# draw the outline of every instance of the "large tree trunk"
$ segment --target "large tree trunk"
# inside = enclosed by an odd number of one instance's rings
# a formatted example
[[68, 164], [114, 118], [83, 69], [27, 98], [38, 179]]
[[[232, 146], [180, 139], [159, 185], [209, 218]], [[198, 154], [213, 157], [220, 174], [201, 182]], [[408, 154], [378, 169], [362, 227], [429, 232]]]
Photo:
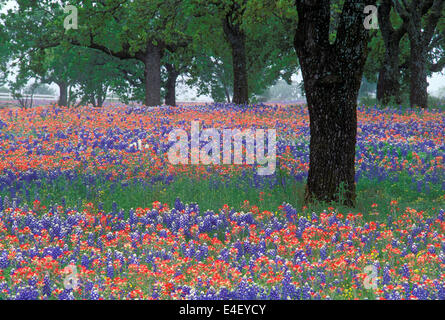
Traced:
[[[310, 165], [307, 186], [306, 200], [311, 201], [313, 196], [317, 201], [339, 201], [338, 195], [340, 187], [344, 187], [343, 202], [348, 205], [353, 205], [355, 198], [355, 151], [357, 128], [357, 119], [356, 110], [358, 93], [360, 82], [343, 80], [330, 83], [317, 82], [305, 85], [308, 103], [310, 119]], [[342, 75], [341, 71], [336, 72], [341, 79], [346, 79], [346, 75]], [[321, 80], [327, 77], [319, 74]]]
[[179, 75], [179, 73], [174, 66], [170, 64], [166, 64], [166, 68], [167, 70], [168, 76], [166, 84], [166, 89], [165, 104], [171, 106], [175, 106], [176, 104], [176, 82]]
[[57, 84], [59, 88], [60, 93], [58, 103], [59, 106], [67, 106], [68, 104], [67, 100], [68, 94], [68, 86], [66, 82], [59, 82]]
[[[298, 27], [295, 38], [295, 46], [299, 59], [302, 71], [310, 118], [310, 164], [305, 198], [306, 202], [319, 201], [324, 201], [328, 202], [342, 200], [343, 204], [353, 206], [355, 201], [355, 151], [357, 128], [357, 115], [356, 111], [358, 95], [367, 53], [367, 31], [363, 26], [365, 1], [350, 0], [345, 1], [335, 44], [329, 43], [330, 15], [329, 0], [319, 0], [317, 1], [298, 1], [297, 6], [299, 17]], [[339, 194], [343, 190], [342, 199], [339, 199]]]
[[411, 107], [416, 107], [427, 108], [428, 104], [428, 94], [427, 87], [428, 89], [427, 74], [427, 49], [422, 41], [417, 41], [420, 39], [412, 39], [411, 37], [410, 42], [411, 53], [410, 58], [410, 103]]
[[232, 59], [234, 80], [233, 85], [233, 97], [232, 102], [238, 104], [248, 104], [249, 97], [248, 86], [247, 61], [245, 45], [245, 33], [241, 30], [239, 25], [235, 25], [230, 22], [230, 17], [228, 16], [224, 21], [223, 25], [225, 34], [231, 47], [232, 53]]
[[145, 104], [148, 106], [157, 106], [161, 104], [161, 60], [162, 54], [160, 46], [156, 46], [149, 42], [147, 48], [145, 59], [145, 68], [144, 72], [145, 80]]

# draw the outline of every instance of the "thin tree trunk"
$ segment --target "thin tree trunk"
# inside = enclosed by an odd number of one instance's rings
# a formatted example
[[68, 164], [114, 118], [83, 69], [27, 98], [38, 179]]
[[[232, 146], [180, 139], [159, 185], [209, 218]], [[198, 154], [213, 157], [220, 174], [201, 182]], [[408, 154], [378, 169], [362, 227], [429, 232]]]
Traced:
[[376, 92], [377, 101], [384, 105], [388, 105], [391, 95], [391, 90], [389, 89], [390, 85], [390, 81], [388, 73], [386, 66], [385, 68], [386, 60], [383, 65], [380, 69], [378, 74], [377, 85], [377, 94]]
[[393, 27], [391, 20], [392, 0], [383, 0], [379, 8], [378, 15], [379, 25], [385, 46], [385, 56], [383, 65], [379, 72], [379, 76], [377, 86], [377, 98], [382, 104], [387, 105], [392, 97], [395, 97], [396, 103], [401, 104], [400, 87], [400, 69], [399, 64], [400, 42], [406, 31], [406, 25], [404, 22], [396, 31]]
[[66, 82], [60, 82], [56, 84], [59, 86], [60, 95], [59, 96], [58, 105], [61, 106], [68, 106], [67, 100], [68, 94], [68, 86]]
[[302, 71], [310, 118], [310, 164], [305, 199], [306, 203], [317, 201], [324, 201], [328, 202], [340, 200], [339, 195], [342, 190], [342, 203], [349, 206], [353, 206], [355, 202], [355, 151], [357, 128], [357, 100], [367, 53], [367, 44], [368, 34], [363, 25], [364, 18], [363, 11], [365, 5], [364, 1], [345, 1], [335, 43], [329, 43], [330, 13], [329, 1], [325, 0], [309, 2], [297, 1], [299, 21], [294, 43], [299, 59]]
[[224, 86], [225, 96], [226, 94], [227, 103], [231, 103], [232, 102], [231, 99], [230, 94], [226, 86]]
[[248, 81], [246, 61], [245, 42], [244, 35], [242, 35], [236, 45], [232, 46], [233, 69], [234, 79], [234, 89], [233, 102], [237, 104], [248, 104]]
[[410, 103], [411, 107], [415, 107], [428, 108], [428, 94], [427, 90], [428, 86], [427, 77], [427, 48], [423, 45], [423, 41], [418, 41], [412, 38], [410, 41], [411, 52], [410, 59]]
[[149, 42], [147, 46], [147, 50], [145, 58], [145, 68], [144, 72], [145, 80], [145, 104], [148, 106], [157, 106], [161, 104], [161, 56], [162, 56], [160, 47], [156, 46]]
[[385, 58], [384, 64], [380, 70], [379, 73], [377, 85], [377, 100], [381, 102], [384, 105], [388, 105], [392, 97], [394, 97], [397, 104], [401, 103], [400, 87], [399, 76], [399, 63], [398, 52], [394, 52], [394, 56], [389, 56]]
[[221, 83], [223, 87], [224, 93], [226, 98], [226, 102], [230, 104], [232, 102], [231, 99], [230, 91], [228, 86], [225, 80], [224, 74], [217, 68], [217, 74]]
[[165, 104], [171, 106], [175, 106], [176, 104], [176, 82], [179, 75], [179, 73], [174, 66], [170, 64], [166, 64], [166, 68], [167, 70], [168, 76], [166, 84], [166, 89]]
[[99, 90], [97, 93], [96, 98], [93, 97], [94, 101], [94, 103], [95, 107], [100, 108], [102, 108], [104, 103], [105, 102], [108, 89], [108, 87], [105, 87], [104, 90]]
[[238, 25], [234, 25], [229, 22], [229, 17], [226, 17], [223, 24], [225, 34], [231, 47], [232, 53], [232, 59], [234, 80], [233, 85], [233, 95], [232, 102], [236, 104], [248, 104], [249, 96], [248, 85], [247, 62], [245, 43], [245, 35]]

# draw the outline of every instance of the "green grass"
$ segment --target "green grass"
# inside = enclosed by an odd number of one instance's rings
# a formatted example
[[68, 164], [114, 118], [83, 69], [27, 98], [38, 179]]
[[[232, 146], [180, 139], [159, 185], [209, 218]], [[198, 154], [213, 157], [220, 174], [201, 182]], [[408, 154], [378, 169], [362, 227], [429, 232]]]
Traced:
[[[243, 205], [245, 200], [263, 210], [274, 212], [283, 202], [287, 202], [305, 214], [312, 211], [319, 212], [331, 206], [344, 213], [362, 213], [365, 217], [375, 220], [380, 218], [384, 219], [393, 209], [390, 204], [392, 200], [397, 200], [399, 209], [403, 210], [408, 207], [427, 212], [444, 207], [444, 193], [439, 185], [430, 185], [430, 190], [418, 192], [416, 187], [408, 174], [401, 174], [397, 183], [389, 180], [380, 181], [364, 178], [360, 179], [357, 185], [357, 199], [355, 208], [347, 208], [339, 204], [316, 203], [305, 208], [304, 199], [305, 182], [295, 182], [290, 176], [284, 176], [284, 182], [272, 188], [268, 186], [257, 188], [251, 187], [245, 178], [237, 177], [224, 184], [219, 178], [201, 179], [180, 178], [167, 185], [159, 183], [145, 185], [135, 180], [129, 181], [127, 186], [102, 179], [98, 179], [94, 185], [87, 186], [80, 178], [70, 182], [64, 178], [60, 178], [53, 182], [41, 181], [40, 186], [33, 182], [21, 188], [30, 190], [28, 198], [23, 192], [17, 194], [21, 199], [25, 199], [29, 206], [34, 199], [33, 195], [38, 194], [42, 204], [48, 207], [55, 204], [61, 204], [64, 197], [67, 207], [81, 209], [85, 203], [92, 202], [97, 206], [100, 202], [106, 212], [112, 211], [113, 202], [117, 203], [118, 207], [127, 211], [131, 208], [144, 207], [151, 207], [154, 201], [166, 202], [171, 208], [178, 196], [185, 203], [195, 202], [199, 204], [201, 210], [218, 210], [226, 204], [237, 210], [247, 210]], [[370, 215], [376, 211], [380, 212], [378, 216]], [[377, 205], [376, 209], [371, 209], [373, 204]], [[3, 191], [0, 195], [4, 196], [7, 192]]]

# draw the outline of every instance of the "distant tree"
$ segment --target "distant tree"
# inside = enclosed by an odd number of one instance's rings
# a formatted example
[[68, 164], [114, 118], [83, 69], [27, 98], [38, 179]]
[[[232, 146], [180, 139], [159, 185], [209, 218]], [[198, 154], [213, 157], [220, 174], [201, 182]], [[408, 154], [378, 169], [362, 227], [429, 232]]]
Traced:
[[[10, 60], [9, 54], [10, 50], [9, 45], [8, 36], [4, 29], [4, 28], [1, 27], [1, 22], [0, 25], [0, 85], [4, 84], [7, 80], [8, 72], [8, 64]], [[1, 7], [1, 1], [0, 3], [0, 9]]]
[[[428, 93], [427, 91], [428, 85], [427, 79], [428, 75], [428, 55], [431, 48], [431, 43], [436, 34], [436, 29], [441, 18], [445, 20], [444, 9], [445, 0], [413, 0], [409, 1], [393, 0], [394, 7], [406, 26], [407, 33], [409, 38], [410, 48], [410, 58], [409, 62], [410, 78], [410, 102], [411, 106], [419, 106], [425, 109], [428, 105]], [[437, 66], [433, 69], [438, 69], [443, 67], [442, 63]], [[439, 43], [443, 34], [438, 36]], [[427, 15], [425, 19], [421, 19], [425, 13]]]
[[401, 104], [400, 87], [400, 43], [407, 31], [406, 23], [398, 22], [399, 27], [395, 28], [392, 22], [392, 4], [392, 0], [382, 0], [378, 12], [379, 25], [385, 49], [384, 60], [379, 73], [377, 89], [377, 98], [382, 104], [387, 105], [392, 97], [394, 97], [397, 104]]
[[105, 99], [109, 88], [118, 88], [123, 92], [125, 87], [128, 91], [132, 77], [128, 74], [135, 71], [131, 68], [135, 65], [113, 57], [98, 50], [76, 46], [65, 43], [60, 45], [52, 47], [40, 49], [27, 48], [26, 50], [18, 50], [11, 53], [11, 57], [14, 61], [12, 65], [18, 67], [20, 76], [29, 79], [33, 77], [43, 84], [56, 84], [59, 88], [59, 95], [58, 106], [69, 106], [92, 103], [92, 105], [101, 107]]
[[[184, 33], [190, 21], [187, 17], [185, 5], [186, 1], [177, 0], [97, 1], [75, 0], [55, 2], [51, 0], [24, 0], [18, 2], [18, 9], [9, 11], [4, 20], [9, 39], [15, 38], [17, 50], [25, 52], [59, 46], [64, 43], [98, 50], [113, 57], [123, 60], [130, 60], [134, 63], [143, 64], [145, 101], [145, 105], [159, 105], [161, 97], [161, 60], [167, 49], [173, 51], [177, 48], [187, 46], [191, 38]], [[65, 30], [63, 23], [66, 15], [62, 9], [68, 4], [76, 6], [78, 10], [79, 19], [82, 23], [77, 30]]]
[[233, 95], [233, 72], [231, 65], [230, 58], [226, 55], [224, 56], [214, 57], [206, 55], [197, 55], [194, 59], [191, 68], [188, 73], [189, 77], [186, 82], [190, 86], [196, 86], [198, 90], [198, 95], [210, 95], [214, 101], [231, 103]]
[[175, 106], [176, 104], [176, 89], [177, 81], [180, 76], [185, 74], [190, 70], [194, 57], [194, 53], [191, 47], [178, 47], [180, 48], [171, 49], [171, 51], [167, 51], [163, 58], [162, 82], [164, 88], [163, 93], [164, 100], [166, 105]]
[[222, 34], [227, 43], [230, 50], [233, 70], [233, 82], [232, 86], [233, 90], [233, 102], [239, 104], [246, 104], [249, 100], [249, 96], [246, 42], [247, 40], [246, 29], [243, 25], [244, 14], [246, 10], [247, 0], [197, 0], [195, 8], [200, 16], [205, 15], [214, 17], [215, 22], [222, 27]]
[[235, 1], [217, 1], [220, 3], [224, 3], [222, 10], [224, 11], [224, 15], [222, 19], [222, 23], [225, 37], [230, 45], [232, 53], [232, 60], [234, 81], [233, 84], [233, 102], [237, 104], [248, 104], [249, 98], [247, 64], [246, 41], [246, 34], [242, 27], [242, 19], [245, 9], [246, 1]]
[[[377, 100], [384, 105], [392, 103], [396, 104], [409, 103], [410, 97], [412, 76], [411, 78], [411, 47], [409, 38], [407, 20], [402, 19], [395, 8], [395, 0], [378, 0], [378, 13], [379, 29], [372, 38], [369, 46], [370, 50], [364, 72], [367, 79], [373, 82], [377, 82]], [[427, 76], [431, 76], [433, 73], [441, 71], [445, 65], [445, 52], [444, 48], [445, 40], [445, 11], [439, 20], [431, 41], [427, 44], [423, 50], [427, 51], [425, 68]], [[418, 13], [420, 17], [422, 29], [431, 21], [432, 5], [434, 1], [414, 1], [408, 0], [404, 2], [408, 7], [412, 5], [418, 5]], [[420, 87], [415, 86], [415, 91]]]
[[57, 46], [45, 49], [35, 50], [31, 51], [26, 57], [30, 59], [29, 67], [35, 76], [39, 78], [40, 82], [49, 84], [53, 83], [57, 85], [59, 89], [59, 95], [58, 106], [70, 106], [71, 102], [69, 94], [69, 89], [74, 83], [73, 77], [77, 70], [78, 55], [68, 47]]
[[34, 99], [34, 95], [39, 84], [37, 81], [35, 81], [29, 84], [25, 85], [25, 78], [18, 77], [18, 79], [10, 84], [11, 86], [11, 93], [14, 99], [18, 101], [19, 105], [23, 109], [27, 109], [33, 107]]
[[193, 9], [197, 18], [190, 33], [195, 35], [195, 56], [188, 83], [198, 85], [200, 93], [211, 95], [214, 100], [244, 104], [262, 93], [279, 79], [284, 79], [290, 81], [290, 76], [296, 72], [298, 65], [293, 46], [293, 35], [292, 28], [296, 20], [296, 15], [284, 15], [280, 10], [276, 11], [276, 15], [264, 14], [267, 9], [262, 1], [250, 0], [235, 0], [213, 1], [195, 0], [191, 2], [197, 4]]

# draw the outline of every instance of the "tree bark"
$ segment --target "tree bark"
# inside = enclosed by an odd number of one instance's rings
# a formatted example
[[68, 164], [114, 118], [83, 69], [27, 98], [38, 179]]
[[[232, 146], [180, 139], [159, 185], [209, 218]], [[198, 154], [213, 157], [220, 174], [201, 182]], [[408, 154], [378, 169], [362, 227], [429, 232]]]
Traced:
[[383, 105], [387, 105], [392, 97], [395, 97], [396, 103], [401, 104], [400, 87], [400, 71], [399, 64], [400, 42], [406, 31], [406, 24], [404, 23], [396, 30], [392, 27], [391, 18], [392, 0], [383, 0], [378, 10], [378, 15], [379, 25], [385, 46], [385, 56], [383, 65], [379, 72], [377, 87], [377, 98]]
[[308, 203], [314, 198], [319, 201], [339, 201], [340, 186], [344, 188], [342, 203], [353, 206], [355, 199], [355, 151], [357, 128], [357, 117], [356, 110], [359, 85], [347, 81], [343, 81], [328, 84], [318, 83], [306, 86], [310, 120], [310, 166], [307, 185], [306, 199]]
[[176, 69], [174, 65], [170, 64], [166, 64], [166, 68], [167, 70], [168, 76], [166, 84], [166, 89], [165, 104], [171, 106], [175, 106], [176, 104], [176, 82], [179, 75], [179, 73]]
[[68, 106], [67, 100], [68, 94], [68, 86], [66, 82], [59, 82], [57, 84], [59, 88], [60, 93], [58, 103], [59, 106]]
[[[297, 6], [299, 21], [294, 43], [302, 71], [310, 118], [310, 164], [305, 198], [305, 202], [322, 201], [328, 202], [341, 200], [343, 204], [353, 206], [355, 202], [355, 151], [357, 128], [357, 102], [367, 51], [368, 32], [363, 26], [365, 1], [345, 1], [335, 43], [331, 44], [329, 40], [330, 16], [330, 6], [328, 0], [317, 1], [297, 1]], [[343, 188], [342, 199], [339, 195]]]
[[232, 53], [232, 59], [234, 80], [233, 85], [233, 95], [232, 102], [236, 104], [248, 104], [249, 102], [248, 80], [247, 67], [247, 61], [245, 45], [245, 41], [246, 41], [244, 32], [241, 30], [239, 25], [230, 22], [230, 14], [224, 20], [223, 25], [225, 34], [231, 47]]
[[411, 38], [410, 41], [411, 54], [410, 57], [410, 103], [411, 107], [415, 107], [428, 108], [428, 94], [427, 90], [428, 86], [427, 75], [427, 49], [424, 45], [422, 39], [415, 39]]
[[234, 77], [234, 89], [233, 102], [237, 104], [249, 104], [248, 91], [248, 77], [247, 72], [246, 61], [245, 42], [244, 35], [242, 35], [236, 45], [232, 46], [233, 71]]
[[93, 96], [94, 102], [94, 106], [98, 108], [102, 108], [104, 103], [106, 99], [108, 88], [109, 87], [104, 87], [103, 90], [99, 90], [96, 94], [96, 97]]
[[156, 106], [161, 105], [161, 63], [162, 51], [160, 47], [154, 44], [149, 41], [146, 52], [144, 61], [145, 67], [144, 71], [145, 81], [145, 106]]
[[398, 52], [396, 61], [392, 61], [388, 60], [393, 58], [385, 58], [384, 64], [380, 70], [377, 83], [377, 100], [381, 102], [384, 105], [388, 105], [392, 97], [394, 97], [397, 104], [401, 104], [402, 102], [400, 92], [399, 69], [399, 65]]

